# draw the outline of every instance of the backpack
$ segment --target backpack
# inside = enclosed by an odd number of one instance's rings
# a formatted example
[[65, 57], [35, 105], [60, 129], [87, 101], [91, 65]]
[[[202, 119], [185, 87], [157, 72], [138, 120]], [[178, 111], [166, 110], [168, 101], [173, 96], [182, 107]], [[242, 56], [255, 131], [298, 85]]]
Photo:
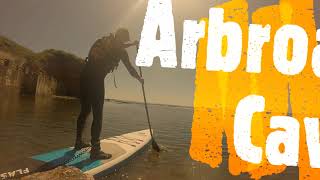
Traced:
[[102, 69], [107, 72], [104, 73], [108, 74], [109, 72], [113, 72], [118, 67], [120, 60], [117, 55], [118, 49], [114, 47], [115, 41], [115, 36], [112, 34], [109, 35], [97, 40], [93, 45], [90, 50], [89, 55], [87, 59], [87, 64], [92, 67], [98, 69], [104, 68]]

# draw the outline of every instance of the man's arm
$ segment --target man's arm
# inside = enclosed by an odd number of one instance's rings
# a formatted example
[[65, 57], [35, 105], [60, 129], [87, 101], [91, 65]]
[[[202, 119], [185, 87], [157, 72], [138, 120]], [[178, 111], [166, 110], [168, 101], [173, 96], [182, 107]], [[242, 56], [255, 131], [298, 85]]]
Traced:
[[136, 46], [140, 43], [138, 41], [134, 41], [134, 42], [126, 44], [123, 45], [123, 49], [124, 47], [125, 49], [131, 47], [132, 46]]
[[136, 79], [142, 83], [143, 83], [143, 79], [140, 77], [138, 73], [132, 65], [129, 60], [129, 58], [128, 54], [124, 49], [121, 53], [121, 60], [132, 77], [136, 78]]

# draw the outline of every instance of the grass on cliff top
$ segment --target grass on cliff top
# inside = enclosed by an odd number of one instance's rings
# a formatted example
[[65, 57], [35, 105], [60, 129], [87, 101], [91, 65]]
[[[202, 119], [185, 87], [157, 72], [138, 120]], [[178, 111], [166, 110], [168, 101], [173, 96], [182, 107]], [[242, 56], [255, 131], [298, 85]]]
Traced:
[[37, 54], [39, 60], [43, 60], [55, 58], [58, 60], [67, 60], [74, 61], [78, 63], [80, 62], [80, 64], [84, 60], [70, 53], [64, 52], [66, 51], [51, 49], [47, 49], [49, 50], [45, 50]]
[[8, 39], [8, 38], [1, 36], [0, 37], [0, 51], [6, 52], [12, 54], [10, 55], [16, 56], [16, 57], [25, 59], [30, 60], [36, 60], [36, 54], [32, 51], [31, 50], [20, 45], [13, 41]]
[[12, 55], [18, 57], [18, 59], [25, 59], [33, 62], [40, 65], [49, 60], [53, 60], [59, 62], [59, 63], [63, 63], [63, 61], [66, 61], [73, 64], [73, 63], [77, 64], [80, 63], [80, 64], [84, 62], [83, 59], [80, 58], [72, 54], [68, 53], [64, 51], [51, 49], [43, 51], [39, 53], [36, 53], [29, 49], [24, 47], [13, 41], [8, 39], [8, 38], [1, 36], [0, 37], [0, 51], [6, 52], [11, 54]]

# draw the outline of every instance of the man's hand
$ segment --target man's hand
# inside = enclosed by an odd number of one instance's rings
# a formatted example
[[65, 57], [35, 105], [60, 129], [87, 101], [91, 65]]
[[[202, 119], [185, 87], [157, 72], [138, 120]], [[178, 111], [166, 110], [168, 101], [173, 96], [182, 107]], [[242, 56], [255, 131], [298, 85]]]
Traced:
[[135, 46], [139, 45], [139, 41], [137, 40], [136, 40], [131, 44], [134, 46]]

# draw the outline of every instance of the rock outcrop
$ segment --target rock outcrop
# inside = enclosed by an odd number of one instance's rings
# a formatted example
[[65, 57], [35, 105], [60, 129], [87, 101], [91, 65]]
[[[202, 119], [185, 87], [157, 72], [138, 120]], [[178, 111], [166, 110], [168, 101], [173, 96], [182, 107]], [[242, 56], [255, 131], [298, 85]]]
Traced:
[[79, 96], [79, 91], [80, 73], [85, 61], [69, 53], [63, 51], [53, 50], [46, 50], [40, 53], [36, 53], [4, 37], [0, 37], [0, 87], [13, 87], [19, 89], [21, 93], [34, 95], [49, 96], [53, 95], [77, 97]]
[[32, 174], [28, 176], [21, 178], [21, 180], [59, 180], [63, 179], [74, 180], [93, 180], [95, 179], [91, 176], [83, 173], [78, 169], [73, 167], [64, 167], [62, 166], [55, 169], [49, 171], [38, 173]]

